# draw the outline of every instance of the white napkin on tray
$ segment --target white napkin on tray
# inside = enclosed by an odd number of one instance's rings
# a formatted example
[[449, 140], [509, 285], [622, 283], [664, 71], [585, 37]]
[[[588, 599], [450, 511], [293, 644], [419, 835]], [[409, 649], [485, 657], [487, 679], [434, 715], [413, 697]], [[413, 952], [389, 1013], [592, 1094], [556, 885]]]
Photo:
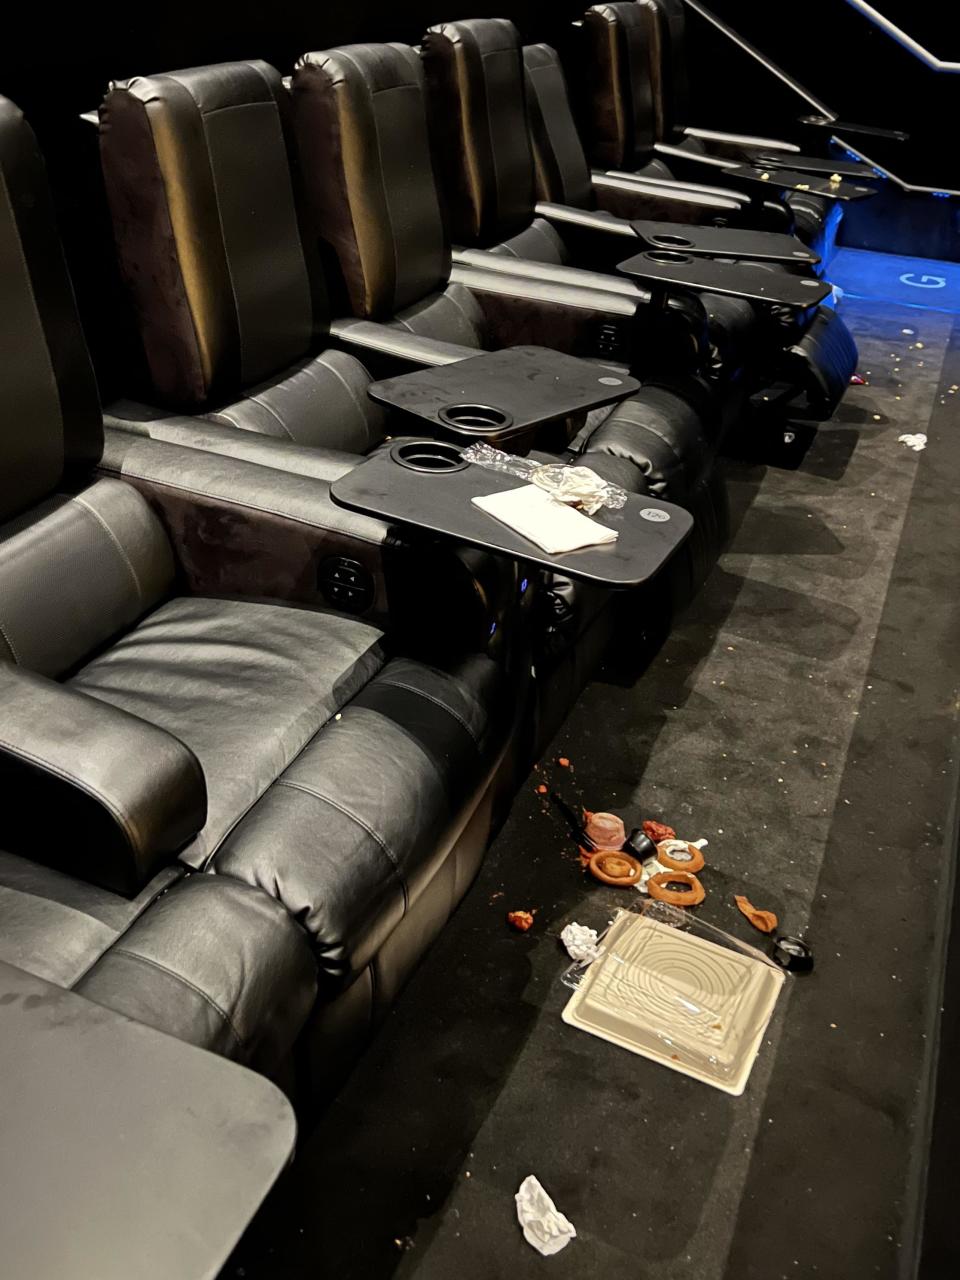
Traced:
[[591, 546], [612, 543], [618, 538], [617, 532], [580, 513], [573, 508], [557, 501], [542, 489], [534, 485], [527, 485], [486, 496], [471, 499], [477, 507], [533, 542], [547, 553], [557, 555]]

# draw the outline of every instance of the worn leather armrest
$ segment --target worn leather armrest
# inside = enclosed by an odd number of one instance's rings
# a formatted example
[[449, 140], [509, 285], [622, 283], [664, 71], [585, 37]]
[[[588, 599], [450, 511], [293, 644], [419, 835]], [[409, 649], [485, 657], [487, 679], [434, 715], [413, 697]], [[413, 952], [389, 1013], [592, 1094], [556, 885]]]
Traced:
[[[699, 196], [725, 201], [731, 201], [741, 208], [748, 207], [750, 202], [747, 196], [735, 189], [703, 183], [651, 177], [622, 170], [609, 170], [607, 171], [593, 171], [592, 176], [595, 182], [601, 176], [630, 184], [651, 194], [672, 193], [683, 194], [687, 199]], [[689, 154], [683, 151], [684, 157]]]
[[790, 142], [758, 136], [753, 136], [693, 127], [687, 127], [682, 130], [685, 136], [704, 142], [710, 148], [721, 152], [725, 146], [739, 152], [746, 150], [781, 151], [785, 153], [800, 153], [800, 147]]
[[[604, 202], [617, 198], [617, 209], [613, 212], [636, 218], [650, 216], [668, 220], [674, 212], [679, 217], [693, 221], [706, 217], [719, 216], [734, 216], [742, 211], [748, 201], [739, 193], [722, 194], [674, 183], [654, 185], [640, 178], [621, 177], [606, 173], [593, 174], [592, 183], [596, 200], [602, 209]], [[655, 214], [647, 214], [651, 208], [658, 210]]]
[[536, 214], [559, 226], [571, 226], [590, 231], [629, 239], [634, 233], [628, 221], [608, 212], [600, 210], [588, 210], [546, 201], [538, 201], [535, 207]]
[[0, 816], [0, 842], [5, 848], [126, 896], [134, 896], [202, 827], [206, 819], [206, 786], [201, 766], [192, 751], [172, 734], [112, 705], [18, 667], [0, 663], [0, 704], [4, 708], [0, 733], [0, 790], [5, 798]]
[[[579, 297], [586, 304], [601, 300], [607, 293], [621, 295], [637, 303], [642, 300], [642, 294], [634, 283], [617, 276], [581, 268], [511, 257], [486, 250], [467, 249], [453, 251], [453, 261], [457, 279], [469, 283], [461, 268], [496, 274], [502, 278], [503, 287], [509, 291], [511, 280], [520, 294], [529, 289], [532, 281], [568, 289], [570, 306], [577, 306]], [[631, 236], [636, 240], [635, 233], [631, 230]]]
[[330, 323], [329, 334], [341, 345], [362, 359], [364, 352], [373, 352], [392, 357], [412, 366], [420, 367], [444, 365], [475, 356], [477, 350], [455, 343], [450, 343], [412, 333], [396, 326], [353, 318], [343, 318]]
[[361, 616], [379, 625], [387, 621], [388, 613], [384, 563], [390, 532], [385, 522], [340, 508], [330, 499], [330, 482], [361, 461], [346, 453], [341, 464], [328, 464], [325, 478], [272, 466], [268, 447], [263, 466], [250, 460], [106, 428], [101, 470], [135, 486], [155, 509], [166, 527], [191, 593], [213, 593], [281, 599], [313, 605], [338, 605], [321, 581], [324, 562], [335, 556], [355, 560], [366, 570], [373, 594]]
[[344, 451], [314, 448], [291, 441], [244, 431], [196, 416], [167, 416], [149, 406], [129, 401], [118, 401], [104, 411], [104, 426], [131, 434], [174, 445], [223, 455], [279, 470], [324, 481], [333, 481], [357, 464], [358, 456]]

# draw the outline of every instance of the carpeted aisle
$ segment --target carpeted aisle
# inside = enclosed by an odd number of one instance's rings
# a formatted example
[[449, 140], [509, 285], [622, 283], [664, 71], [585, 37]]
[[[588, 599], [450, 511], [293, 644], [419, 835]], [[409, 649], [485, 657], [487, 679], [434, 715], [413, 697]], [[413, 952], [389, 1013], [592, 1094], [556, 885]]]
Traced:
[[[846, 306], [868, 385], [852, 388], [836, 419], [790, 448], [729, 466], [736, 534], [711, 579], [643, 678], [630, 687], [598, 682], [589, 689], [520, 796], [475, 885], [224, 1274], [230, 1276], [434, 1280], [486, 1280], [548, 1273], [557, 1280], [768, 1280], [812, 1276], [825, 1280], [910, 1276], [922, 1197], [953, 855], [943, 838], [954, 790], [960, 682], [960, 523], [956, 509], [960, 463], [960, 343], [951, 314], [856, 300]], [[585, 882], [561, 819], [534, 790], [542, 776], [574, 803], [669, 821], [687, 838], [708, 837], [704, 917], [754, 942], [759, 939], [732, 904], [736, 892], [777, 913], [788, 932], [805, 932], [817, 955], [814, 974], [789, 980], [744, 1097], [734, 1099], [562, 1025], [560, 928], [572, 918], [601, 927], [625, 893]], [[521, 1240], [512, 1197], [527, 1173], [535, 1173], [578, 1229], [578, 1238], [561, 1255], [543, 1261]], [[505, 928], [505, 911], [537, 908], [535, 930], [521, 937]], [[927, 431], [928, 449], [914, 454], [896, 439], [904, 431]]]

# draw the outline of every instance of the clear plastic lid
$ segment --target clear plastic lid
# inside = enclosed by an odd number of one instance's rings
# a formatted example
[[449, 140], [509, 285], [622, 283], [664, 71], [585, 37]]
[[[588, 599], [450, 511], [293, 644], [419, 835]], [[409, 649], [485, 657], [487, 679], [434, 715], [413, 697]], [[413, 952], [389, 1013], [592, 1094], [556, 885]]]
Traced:
[[600, 940], [602, 952], [596, 961], [571, 963], [561, 978], [574, 993], [563, 1011], [564, 1022], [735, 1095], [742, 1094], [784, 981], [784, 973], [759, 950], [675, 907], [656, 901], [645, 901], [630, 911], [620, 910]]

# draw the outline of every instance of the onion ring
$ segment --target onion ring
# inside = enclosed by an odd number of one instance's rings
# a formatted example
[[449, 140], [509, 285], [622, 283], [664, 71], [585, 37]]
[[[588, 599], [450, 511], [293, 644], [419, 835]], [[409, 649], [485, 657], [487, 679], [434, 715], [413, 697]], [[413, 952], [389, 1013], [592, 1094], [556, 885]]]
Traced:
[[[704, 901], [706, 893], [700, 881], [693, 873], [683, 870], [660, 872], [648, 879], [645, 886], [650, 897], [668, 904], [681, 907], [696, 906]], [[680, 890], [667, 887], [679, 883], [687, 885], [686, 889]]]
[[610, 850], [599, 850], [592, 855], [587, 865], [590, 872], [594, 877], [603, 883], [620, 887], [629, 887], [639, 882], [642, 874], [642, 864], [631, 856], [620, 851]]
[[664, 866], [672, 870], [696, 873], [704, 868], [705, 863], [701, 850], [695, 845], [686, 842], [673, 840], [666, 840], [657, 845], [657, 860]]

